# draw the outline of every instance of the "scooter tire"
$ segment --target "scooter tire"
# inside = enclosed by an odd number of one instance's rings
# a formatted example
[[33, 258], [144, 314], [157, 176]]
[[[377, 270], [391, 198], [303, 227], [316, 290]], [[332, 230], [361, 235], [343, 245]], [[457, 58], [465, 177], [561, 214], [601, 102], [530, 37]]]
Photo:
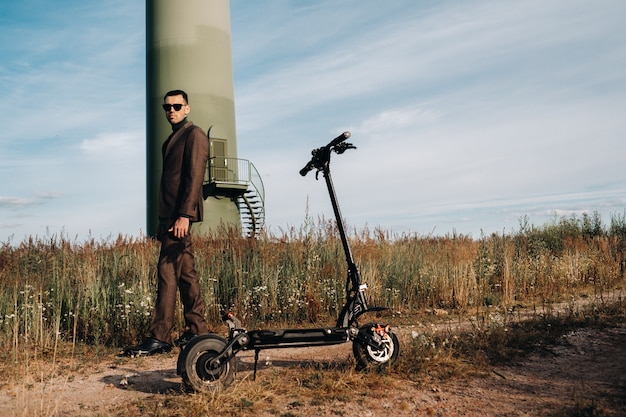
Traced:
[[189, 391], [208, 393], [217, 393], [223, 391], [233, 382], [236, 369], [236, 364], [234, 356], [224, 363], [217, 369], [210, 369], [207, 365], [209, 361], [223, 351], [227, 343], [225, 339], [213, 334], [208, 334], [195, 337], [190, 341], [180, 353], [177, 366], [178, 372], [182, 377], [184, 388]]
[[[356, 339], [353, 342], [353, 351], [356, 361], [356, 371], [380, 371], [386, 368], [398, 358], [400, 351], [400, 345], [397, 335], [392, 331], [388, 331], [384, 340], [384, 347], [381, 349], [374, 348]], [[360, 327], [360, 331], [372, 332], [372, 328], [376, 323], [369, 323]]]

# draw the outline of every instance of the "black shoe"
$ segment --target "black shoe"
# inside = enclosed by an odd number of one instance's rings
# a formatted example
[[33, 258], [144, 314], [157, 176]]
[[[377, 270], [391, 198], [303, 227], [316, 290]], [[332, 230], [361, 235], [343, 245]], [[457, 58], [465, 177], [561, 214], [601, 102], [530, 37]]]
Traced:
[[172, 346], [169, 344], [161, 341], [154, 338], [146, 338], [141, 345], [126, 348], [123, 355], [133, 357], [144, 355], [147, 356], [155, 354], [166, 353], [172, 350]]
[[197, 335], [188, 330], [182, 334], [179, 338], [174, 341], [174, 346], [179, 346], [182, 350], [194, 337], [198, 336]]

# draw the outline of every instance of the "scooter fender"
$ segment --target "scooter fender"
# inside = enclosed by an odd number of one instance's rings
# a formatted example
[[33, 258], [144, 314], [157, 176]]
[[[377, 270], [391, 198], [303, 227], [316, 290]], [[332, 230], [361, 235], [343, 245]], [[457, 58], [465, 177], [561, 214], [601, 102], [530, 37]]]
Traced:
[[364, 314], [368, 312], [375, 312], [388, 310], [388, 307], [374, 306], [373, 307], [369, 307], [356, 315], [355, 318], [357, 318], [363, 314]]
[[[351, 327], [353, 323], [357, 321], [360, 316], [366, 313], [371, 312], [376, 312], [388, 310], [387, 307], [374, 306], [354, 312], [354, 310], [350, 305], [346, 305], [341, 313], [337, 322], [337, 327]], [[354, 314], [349, 314], [351, 312]]]

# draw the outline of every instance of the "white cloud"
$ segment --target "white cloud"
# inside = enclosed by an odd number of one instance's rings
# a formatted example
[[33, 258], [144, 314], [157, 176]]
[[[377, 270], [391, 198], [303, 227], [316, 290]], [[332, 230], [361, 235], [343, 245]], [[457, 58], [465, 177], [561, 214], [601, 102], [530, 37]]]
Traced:
[[36, 199], [28, 198], [8, 197], [0, 196], [0, 208], [5, 208], [16, 209], [25, 207], [30, 206], [36, 203]]
[[63, 197], [63, 193], [57, 192], [39, 192], [35, 195], [38, 199], [47, 200], [57, 199]]
[[80, 149], [87, 154], [96, 155], [101, 157], [124, 158], [132, 157], [135, 158], [144, 151], [145, 143], [145, 132], [118, 132], [116, 133], [103, 133], [91, 139], [84, 139], [80, 145]]

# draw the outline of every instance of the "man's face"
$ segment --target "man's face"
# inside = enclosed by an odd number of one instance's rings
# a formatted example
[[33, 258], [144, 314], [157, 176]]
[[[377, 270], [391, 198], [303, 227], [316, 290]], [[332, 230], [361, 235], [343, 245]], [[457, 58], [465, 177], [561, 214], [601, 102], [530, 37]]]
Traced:
[[[165, 97], [164, 102], [164, 109], [166, 117], [170, 124], [174, 125], [182, 121], [187, 116], [190, 111], [189, 107], [185, 101], [182, 95], [178, 95], [174, 96], [169, 96]], [[177, 107], [180, 107], [180, 110], [176, 110]]]

